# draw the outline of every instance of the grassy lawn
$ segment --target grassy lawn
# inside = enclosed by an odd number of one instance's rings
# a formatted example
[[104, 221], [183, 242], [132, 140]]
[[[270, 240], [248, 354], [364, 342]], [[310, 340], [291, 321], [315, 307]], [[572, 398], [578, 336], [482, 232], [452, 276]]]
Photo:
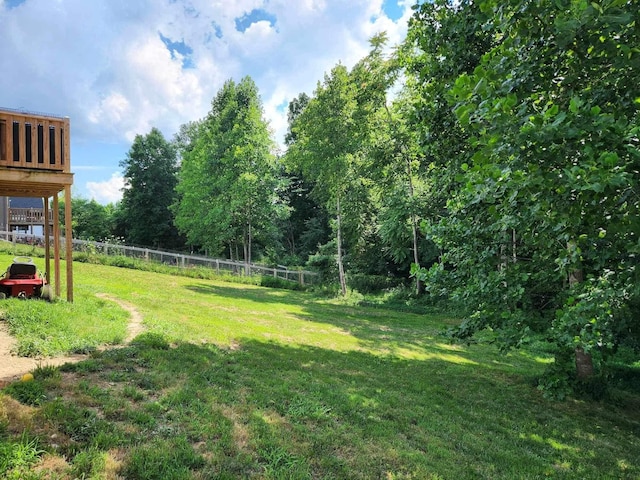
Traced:
[[[75, 304], [9, 300], [0, 302], [0, 309], [24, 354], [54, 354], [71, 351], [93, 351], [88, 360], [56, 370], [45, 366], [34, 371], [35, 381], [11, 383], [0, 396], [0, 475], [9, 478], [58, 478], [195, 479], [226, 478], [315, 479], [640, 478], [640, 393], [624, 392], [603, 403], [569, 400], [561, 403], [544, 400], [532, 384], [550, 359], [540, 352], [522, 351], [503, 356], [489, 345], [451, 346], [440, 333], [455, 318], [396, 312], [380, 308], [351, 307], [303, 293], [75, 263]], [[120, 343], [126, 334], [127, 314], [111, 301], [96, 298], [99, 292], [132, 304], [142, 314], [147, 331], [129, 346], [94, 352], [98, 345]], [[0, 254], [0, 269], [12, 259]]]

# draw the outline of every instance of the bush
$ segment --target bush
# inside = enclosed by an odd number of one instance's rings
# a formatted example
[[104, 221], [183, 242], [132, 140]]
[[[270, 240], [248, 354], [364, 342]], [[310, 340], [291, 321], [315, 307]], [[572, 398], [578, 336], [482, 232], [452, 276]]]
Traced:
[[402, 279], [391, 277], [378, 275], [356, 274], [349, 274], [347, 280], [347, 282], [350, 288], [358, 291], [363, 294], [377, 293], [380, 292], [397, 287], [403, 283]]
[[274, 288], [278, 288], [298, 291], [305, 290], [305, 287], [296, 282], [270, 276], [263, 276], [260, 281], [260, 285], [265, 287]]

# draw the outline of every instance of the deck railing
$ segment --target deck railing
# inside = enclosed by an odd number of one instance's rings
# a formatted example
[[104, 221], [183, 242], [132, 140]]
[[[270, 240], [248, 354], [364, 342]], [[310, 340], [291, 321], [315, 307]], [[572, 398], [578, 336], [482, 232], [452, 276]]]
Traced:
[[55, 171], [70, 172], [70, 122], [68, 117], [61, 117], [22, 112], [4, 109], [0, 109], [0, 167], [11, 167]]
[[[10, 225], [44, 225], [44, 209], [30, 208], [10, 208], [8, 217]], [[53, 225], [53, 211], [49, 210], [49, 225]]]

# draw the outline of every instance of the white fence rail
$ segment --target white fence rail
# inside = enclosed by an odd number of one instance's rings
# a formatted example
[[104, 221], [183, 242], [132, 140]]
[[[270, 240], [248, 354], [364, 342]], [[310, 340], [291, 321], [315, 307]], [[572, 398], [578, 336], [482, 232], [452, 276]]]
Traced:
[[[280, 266], [275, 268], [260, 265], [222, 259], [172, 252], [123, 245], [73, 239], [73, 250], [77, 252], [93, 252], [113, 256], [122, 256], [160, 263], [182, 268], [188, 268], [203, 267], [215, 270], [217, 274], [223, 273], [237, 275], [252, 275], [269, 276], [298, 283], [302, 285], [311, 285], [320, 282], [320, 275], [315, 272], [300, 270], [292, 270]], [[38, 246], [44, 246], [44, 236], [15, 232], [0, 231], [0, 238], [8, 242]], [[65, 238], [61, 237], [61, 248], [64, 252]]]

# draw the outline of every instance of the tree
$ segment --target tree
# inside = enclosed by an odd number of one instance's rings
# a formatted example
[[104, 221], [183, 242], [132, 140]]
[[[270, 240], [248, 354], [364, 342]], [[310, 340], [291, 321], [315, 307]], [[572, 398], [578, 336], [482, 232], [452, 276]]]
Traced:
[[481, 60], [477, 68], [457, 78], [449, 96], [461, 129], [468, 134], [472, 155], [459, 165], [455, 187], [447, 204], [448, 217], [434, 225], [432, 233], [444, 251], [449, 271], [430, 272], [447, 279], [453, 296], [462, 300], [471, 314], [457, 334], [465, 338], [486, 327], [496, 331], [503, 347], [517, 346], [528, 339], [532, 331], [540, 333], [556, 348], [556, 369], [566, 369], [573, 353], [577, 377], [586, 377], [593, 371], [593, 360], [605, 361], [606, 355], [639, 330], [630, 310], [637, 303], [639, 278], [634, 259], [638, 254], [640, 161], [638, 145], [638, 97], [637, 73], [640, 67], [639, 10], [635, 1], [613, 1], [602, 5], [583, 1], [498, 2], [486, 1], [480, 5], [496, 29], [497, 42]]
[[169, 207], [174, 203], [175, 194], [177, 165], [176, 148], [167, 141], [158, 129], [154, 128], [146, 135], [137, 135], [126, 157], [120, 164], [124, 171], [125, 184], [121, 206], [120, 218], [127, 242], [138, 245], [159, 248], [178, 248], [183, 244], [173, 224], [173, 215]]
[[[482, 57], [490, 48], [494, 40], [490, 23], [477, 2], [467, 1], [437, 0], [420, 4], [410, 22], [407, 39], [398, 52], [399, 62], [405, 69], [407, 80], [394, 115], [394, 141], [404, 154], [395, 156], [406, 164], [403, 169], [395, 168], [396, 176], [400, 173], [409, 191], [407, 195], [388, 195], [394, 202], [386, 215], [391, 218], [405, 218], [406, 212], [411, 212], [414, 224], [421, 222], [427, 238], [425, 249], [428, 254], [424, 260], [428, 267], [439, 253], [433, 242], [434, 236], [428, 227], [438, 224], [448, 217], [447, 202], [458, 187], [459, 166], [468, 161], [472, 151], [468, 132], [460, 125], [448, 101], [447, 94], [461, 74], [473, 72]], [[397, 236], [400, 232], [386, 221], [382, 232]], [[422, 271], [418, 261], [414, 260], [413, 273]], [[415, 275], [418, 289], [423, 275]], [[415, 177], [416, 188], [409, 182]], [[441, 289], [432, 288], [430, 293], [435, 293]], [[414, 239], [414, 257], [416, 252], [416, 243]], [[414, 227], [414, 237], [418, 230]], [[417, 188], [418, 192], [410, 193]]]
[[[89, 200], [79, 197], [72, 197], [72, 227], [73, 237], [78, 239], [98, 241], [105, 241], [114, 235], [114, 221], [113, 214], [115, 207], [111, 204], [105, 206], [98, 203], [94, 199]], [[61, 224], [64, 224], [64, 199], [59, 202], [59, 212]]]
[[337, 263], [342, 294], [346, 295], [346, 283], [343, 259], [343, 210], [348, 190], [357, 180], [358, 135], [354, 117], [356, 108], [356, 87], [349, 76], [348, 70], [342, 65], [337, 65], [325, 78], [323, 84], [318, 84], [313, 97], [295, 120], [291, 132], [295, 137], [295, 141], [288, 150], [286, 160], [293, 171], [299, 171], [314, 184], [314, 193], [316, 197], [327, 204], [335, 217], [334, 230], [336, 235]]
[[[287, 163], [293, 171], [301, 173], [306, 181], [314, 185], [313, 192], [316, 198], [323, 202], [334, 216], [335, 243], [337, 252], [336, 260], [342, 293], [346, 294], [345, 258], [349, 258], [353, 263], [369, 264], [366, 268], [371, 267], [371, 258], [381, 258], [371, 253], [380, 250], [372, 246], [372, 242], [379, 243], [377, 224], [377, 206], [374, 201], [376, 178], [373, 151], [375, 147], [375, 133], [380, 112], [386, 108], [386, 97], [388, 89], [393, 85], [397, 72], [392, 60], [388, 60], [383, 53], [387, 38], [382, 32], [371, 39], [371, 52], [349, 71], [342, 65], [338, 65], [318, 84], [313, 97], [302, 111], [296, 103], [294, 110], [295, 116], [288, 138], [294, 139], [287, 153]], [[349, 249], [349, 255], [345, 255], [344, 246]]]
[[[377, 113], [372, 130], [372, 157], [374, 164], [372, 175], [379, 205], [378, 220], [378, 230], [385, 250], [397, 265], [401, 265], [403, 270], [409, 274], [410, 268], [416, 269], [423, 265], [430, 265], [433, 261], [433, 245], [419, 233], [419, 224], [426, 208], [425, 199], [428, 193], [421, 169], [424, 159], [419, 143], [418, 129], [410, 121], [410, 115], [408, 111], [411, 107], [406, 88], [391, 106], [386, 105]], [[422, 294], [422, 281], [416, 276], [416, 294]]]
[[[285, 185], [283, 193], [286, 203], [290, 209], [290, 213], [282, 224], [283, 238], [287, 253], [299, 263], [306, 262], [309, 256], [315, 253], [320, 245], [326, 244], [330, 236], [329, 219], [327, 211], [323, 203], [318, 201], [312, 194], [314, 184], [299, 172], [288, 172], [284, 167], [280, 175], [284, 179]], [[310, 97], [306, 93], [302, 93], [289, 103], [287, 116], [288, 120], [288, 130], [285, 136], [285, 143], [289, 148], [296, 142], [296, 136], [293, 131], [293, 127], [298, 117], [304, 110], [310, 101]]]
[[245, 77], [237, 84], [229, 79], [213, 100], [211, 112], [192, 131], [188, 148], [184, 148], [177, 189], [179, 198], [174, 207], [176, 214], [176, 224], [192, 244], [201, 245], [210, 251], [220, 253], [226, 248], [232, 259], [238, 244], [243, 246], [243, 257], [248, 267], [252, 260], [254, 239], [258, 238], [267, 244], [278, 217], [284, 210], [278, 200], [278, 189], [272, 140], [264, 117], [256, 85], [250, 77]]

